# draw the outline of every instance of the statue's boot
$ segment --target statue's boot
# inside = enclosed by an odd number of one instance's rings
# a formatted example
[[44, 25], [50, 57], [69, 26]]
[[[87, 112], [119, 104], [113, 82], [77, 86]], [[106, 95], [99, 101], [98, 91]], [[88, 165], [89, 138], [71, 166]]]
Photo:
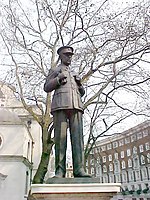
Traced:
[[59, 168], [56, 169], [54, 178], [64, 178], [65, 177], [65, 173], [67, 173], [63, 170], [65, 169], [63, 169], [59, 167]]
[[[66, 149], [64, 145], [60, 144], [61, 145], [56, 144], [55, 147], [55, 177], [61, 178], [65, 177], [66, 171]], [[62, 143], [62, 141], [59, 141], [59, 143]], [[63, 146], [64, 148], [61, 147]]]

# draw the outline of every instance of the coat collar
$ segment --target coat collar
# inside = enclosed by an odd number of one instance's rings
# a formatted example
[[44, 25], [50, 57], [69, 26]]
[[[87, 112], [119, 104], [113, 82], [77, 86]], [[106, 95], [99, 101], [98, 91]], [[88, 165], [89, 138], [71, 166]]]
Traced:
[[61, 64], [57, 67], [61, 68], [61, 70], [63, 70], [70, 71], [70, 67], [63, 64]]

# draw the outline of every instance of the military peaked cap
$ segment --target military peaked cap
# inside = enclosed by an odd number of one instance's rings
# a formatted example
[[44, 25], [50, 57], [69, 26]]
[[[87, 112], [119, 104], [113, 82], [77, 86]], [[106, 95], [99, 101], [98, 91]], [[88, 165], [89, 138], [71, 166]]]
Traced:
[[57, 51], [57, 52], [59, 56], [61, 52], [65, 53], [69, 53], [73, 55], [74, 53], [73, 54], [74, 49], [72, 47], [68, 46], [64, 46], [60, 47]]

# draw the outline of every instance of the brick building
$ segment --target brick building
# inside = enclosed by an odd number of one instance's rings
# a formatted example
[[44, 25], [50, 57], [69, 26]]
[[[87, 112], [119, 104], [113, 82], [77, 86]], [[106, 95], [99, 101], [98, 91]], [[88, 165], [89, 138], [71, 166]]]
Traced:
[[124, 132], [102, 140], [97, 142], [90, 155], [87, 164], [87, 169], [89, 173], [93, 174], [93, 176], [100, 178], [100, 183], [118, 183], [116, 182], [122, 183], [122, 193], [130, 193], [128, 194], [137, 193], [141, 194], [145, 193], [149, 193], [150, 183], [150, 121], [146, 121]]

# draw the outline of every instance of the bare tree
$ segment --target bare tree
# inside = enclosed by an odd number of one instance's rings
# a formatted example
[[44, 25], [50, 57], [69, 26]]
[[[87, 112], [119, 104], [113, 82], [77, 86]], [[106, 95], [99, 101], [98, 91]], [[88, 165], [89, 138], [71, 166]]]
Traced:
[[[53, 127], [52, 118], [50, 114], [51, 94], [45, 94], [43, 91], [43, 82], [49, 70], [57, 65], [58, 61], [56, 50], [60, 45], [69, 45], [73, 46], [75, 50], [75, 54], [72, 66], [82, 77], [82, 81], [86, 89], [86, 94], [84, 98], [85, 118], [85, 133], [87, 140], [85, 151], [85, 160], [95, 143], [100, 137], [111, 134], [111, 129], [127, 118], [133, 115], [149, 117], [149, 86], [150, 81], [148, 65], [149, 65], [148, 57], [150, 45], [149, 30], [150, 25], [149, 18], [149, 3], [145, 0], [125, 6], [121, 9], [112, 1], [105, 0], [100, 2], [71, 0], [56, 2], [52, 0], [29, 0], [27, 4], [20, 0], [9, 0], [7, 5], [3, 5], [1, 32], [1, 37], [9, 55], [8, 59], [3, 59], [3, 65], [9, 66], [9, 71], [4, 78], [4, 80], [15, 86], [17, 93], [25, 108], [34, 118], [40, 124], [42, 131], [42, 142], [43, 146], [40, 164], [32, 183], [42, 183], [47, 170], [51, 149], [53, 145], [53, 139], [51, 135]], [[34, 103], [40, 110], [40, 115], [34, 113], [31, 105]], [[126, 98], [127, 94], [131, 95], [134, 100], [129, 102]], [[119, 97], [124, 94], [125, 98], [122, 102]]]

